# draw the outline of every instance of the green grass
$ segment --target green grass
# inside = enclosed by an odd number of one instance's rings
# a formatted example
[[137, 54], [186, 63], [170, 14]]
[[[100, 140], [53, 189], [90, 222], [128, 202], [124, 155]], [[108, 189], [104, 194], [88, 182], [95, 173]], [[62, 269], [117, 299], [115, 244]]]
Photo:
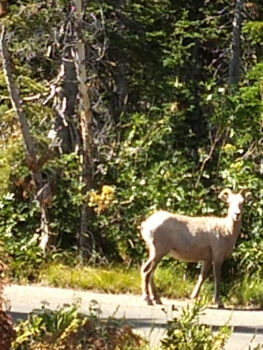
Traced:
[[229, 302], [235, 305], [241, 305], [263, 307], [263, 284], [262, 277], [256, 276], [250, 276], [246, 274], [241, 280], [238, 280], [230, 286], [229, 291]]
[[[171, 265], [165, 267], [158, 267], [155, 274], [155, 278], [156, 284], [161, 295], [171, 298], [188, 298], [192, 291], [197, 280], [197, 276], [192, 276], [179, 264]], [[208, 279], [203, 285], [201, 290], [202, 296], [211, 299], [213, 291], [213, 284], [211, 279]]]
[[[80, 266], [72, 267], [57, 263], [53, 263], [43, 268], [40, 274], [40, 282], [57, 287], [70, 288], [76, 288], [94, 290], [113, 293], [126, 293], [141, 294], [141, 280], [139, 267], [126, 268], [120, 266], [107, 268], [97, 267], [88, 267]], [[184, 269], [179, 265], [172, 265], [166, 266], [158, 267], [155, 274], [155, 282], [158, 290], [161, 296], [176, 298], [183, 298], [188, 297], [192, 290], [196, 279], [188, 275], [186, 277]], [[207, 282], [202, 291], [206, 295], [211, 293], [212, 287], [211, 283]]]
[[60, 264], [51, 264], [40, 272], [40, 281], [58, 287], [70, 288], [91, 289], [104, 292], [115, 293], [129, 293], [140, 294], [140, 273], [139, 268], [133, 268], [127, 269], [120, 267], [103, 268], [76, 266], [78, 267], [71, 267]]
[[[39, 281], [48, 285], [59, 287], [99, 291], [109, 293], [124, 293], [141, 294], [141, 286], [140, 267], [135, 267], [127, 268], [123, 266], [112, 266], [108, 268], [102, 267], [67, 266], [60, 263], [52, 263], [41, 270]], [[261, 277], [249, 277], [246, 275], [227, 282], [223, 280], [221, 284], [221, 294], [223, 302], [227, 305], [242, 306], [263, 306], [263, 282]], [[192, 276], [181, 264], [171, 264], [167, 266], [159, 266], [156, 271], [155, 276], [155, 282], [160, 296], [172, 298], [188, 298], [193, 288], [197, 278], [197, 274]], [[205, 297], [211, 301], [213, 294], [213, 278], [211, 273], [211, 277], [206, 281], [202, 287], [200, 296]]]

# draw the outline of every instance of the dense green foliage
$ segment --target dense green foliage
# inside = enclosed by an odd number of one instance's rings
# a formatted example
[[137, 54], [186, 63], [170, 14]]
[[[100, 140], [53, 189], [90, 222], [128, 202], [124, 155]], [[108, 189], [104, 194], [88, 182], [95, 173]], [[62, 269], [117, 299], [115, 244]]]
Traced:
[[[139, 336], [135, 334], [125, 320], [117, 320], [113, 317], [109, 317], [106, 321], [101, 319], [99, 305], [95, 302], [90, 304], [89, 316], [84, 316], [79, 314], [77, 305], [63, 307], [55, 311], [49, 310], [44, 308], [40, 310], [34, 310], [29, 320], [18, 323], [15, 328], [16, 334], [11, 349], [23, 350], [24, 349], [76, 349], [87, 349], [104, 350], [125, 349], [129, 350], [144, 349], [146, 350], [151, 348], [149, 344]], [[215, 334], [210, 326], [200, 323], [199, 318], [205, 309], [205, 305], [204, 301], [197, 301], [191, 305], [188, 305], [182, 309], [179, 316], [168, 322], [168, 327], [165, 335], [158, 346], [157, 344], [155, 349], [169, 350], [192, 349], [199, 349], [216, 350], [223, 349], [231, 333], [230, 327], [226, 325], [221, 327]]]
[[168, 322], [168, 327], [166, 336], [161, 341], [161, 350], [189, 350], [193, 349], [200, 350], [206, 349], [213, 350], [218, 350], [223, 349], [231, 333], [230, 329], [227, 325], [220, 327], [216, 334], [213, 333], [211, 326], [201, 323], [199, 319], [205, 309], [205, 305], [204, 301], [196, 301], [191, 305], [187, 305], [181, 312], [180, 316]]
[[95, 301], [90, 303], [89, 316], [80, 315], [78, 311], [78, 305], [68, 306], [62, 307], [55, 311], [44, 308], [40, 310], [33, 310], [30, 320], [22, 321], [16, 325], [15, 330], [16, 334], [12, 344], [11, 349], [16, 350], [43, 349], [47, 350], [66, 349], [75, 349], [114, 350], [123, 349], [132, 350], [141, 349], [145, 341], [133, 332], [130, 326], [123, 320], [118, 322], [114, 317], [110, 317], [106, 320], [101, 320], [99, 306]]
[[[86, 63], [93, 117], [94, 171], [94, 189], [84, 196], [80, 180], [81, 170], [78, 149], [75, 144], [79, 130], [78, 112], [75, 103], [64, 121], [61, 116], [60, 89], [66, 89], [66, 84], [59, 74], [62, 63], [70, 57], [69, 49], [75, 46], [74, 27], [74, 2], [69, 0], [51, 1], [11, 1], [8, 15], [2, 19], [8, 33], [7, 42], [11, 54], [16, 82], [19, 88], [25, 113], [29, 121], [43, 175], [52, 185], [52, 204], [50, 208], [50, 223], [54, 237], [54, 253], [59, 254], [66, 249], [77, 250], [81, 205], [85, 202], [90, 209], [88, 236], [92, 238], [90, 261], [110, 261], [141, 262], [145, 248], [139, 235], [138, 226], [143, 218], [157, 208], [161, 208], [193, 215], [222, 214], [223, 206], [217, 199], [217, 195], [224, 186], [234, 189], [247, 188], [252, 192], [252, 200], [245, 208], [243, 233], [229, 267], [229, 273], [243, 272], [262, 274], [263, 266], [262, 229], [263, 225], [262, 148], [262, 101], [263, 97], [262, 28], [263, 8], [259, 1], [245, 2], [243, 10], [241, 76], [238, 86], [229, 86], [228, 81], [234, 1], [183, 1], [155, 0], [118, 1], [113, 7], [112, 1], [88, 1], [84, 21], [84, 35], [87, 51]], [[0, 166], [0, 233], [8, 252], [12, 256], [15, 275], [28, 274], [34, 277], [43, 259], [38, 244], [39, 220], [40, 216], [23, 150], [23, 141], [8, 94], [3, 74], [0, 70]], [[75, 138], [69, 146], [64, 139], [69, 131]], [[56, 85], [56, 94], [51, 99], [50, 90]], [[52, 131], [56, 138], [51, 139]]]

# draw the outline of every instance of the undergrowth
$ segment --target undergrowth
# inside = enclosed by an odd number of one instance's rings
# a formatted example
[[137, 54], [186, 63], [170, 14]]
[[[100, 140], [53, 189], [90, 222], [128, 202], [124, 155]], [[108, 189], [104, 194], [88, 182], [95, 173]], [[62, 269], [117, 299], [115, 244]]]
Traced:
[[77, 349], [80, 350], [121, 350], [136, 350], [143, 349], [146, 343], [144, 339], [134, 333], [128, 323], [124, 320], [118, 320], [113, 317], [104, 320], [99, 317], [100, 311], [96, 302], [91, 302], [88, 316], [78, 314], [78, 305], [66, 306], [60, 308], [54, 311], [46, 309], [38, 310], [32, 314], [28, 320], [22, 321], [15, 326], [16, 338], [12, 344], [11, 350], [69, 350]]
[[200, 350], [219, 350], [223, 349], [231, 333], [231, 329], [226, 325], [219, 328], [218, 332], [214, 333], [211, 326], [199, 322], [199, 318], [206, 308], [205, 298], [201, 300], [197, 300], [183, 308], [179, 316], [168, 322], [168, 328], [165, 336], [161, 341], [161, 350], [193, 350], [191, 349]]

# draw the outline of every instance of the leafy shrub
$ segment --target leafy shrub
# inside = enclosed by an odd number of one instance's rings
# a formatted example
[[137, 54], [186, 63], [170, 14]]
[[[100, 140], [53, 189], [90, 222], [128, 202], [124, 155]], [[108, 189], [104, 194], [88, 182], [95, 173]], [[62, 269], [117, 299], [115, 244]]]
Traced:
[[43, 170], [48, 178], [49, 177], [54, 184], [52, 200], [52, 204], [50, 208], [50, 213], [51, 229], [56, 237], [56, 246], [58, 247], [69, 248], [76, 247], [76, 236], [79, 231], [80, 219], [80, 209], [83, 198], [81, 185], [80, 184], [80, 174], [79, 157], [74, 151], [73, 153], [61, 155], [58, 159], [53, 159], [46, 163]]
[[205, 302], [200, 300], [195, 300], [192, 304], [188, 304], [182, 311], [179, 317], [168, 322], [168, 327], [166, 335], [161, 341], [161, 350], [193, 350], [191, 349], [199, 350], [221, 350], [224, 346], [231, 333], [229, 328], [226, 326], [220, 327], [219, 331], [215, 334], [213, 332], [210, 326], [200, 323], [198, 319], [205, 308]]
[[104, 321], [99, 318], [100, 310], [96, 302], [90, 303], [90, 314], [86, 318], [78, 313], [78, 305], [69, 306], [65, 306], [55, 311], [44, 309], [34, 312], [29, 320], [20, 322], [16, 327], [16, 338], [13, 343], [11, 348], [12, 350], [35, 349], [44, 349], [48, 350], [63, 349], [77, 349], [81, 350], [88, 349], [100, 350], [139, 349], [144, 343], [141, 337], [134, 334], [129, 326], [123, 321], [118, 321], [111, 317]]
[[43, 258], [39, 247], [38, 246], [38, 235], [37, 231], [38, 227], [38, 210], [34, 202], [17, 202], [14, 193], [8, 193], [0, 198], [0, 219], [1, 223], [0, 228], [0, 233], [5, 252], [10, 256], [10, 261], [9, 266], [13, 276], [23, 279], [23, 277], [36, 277]]

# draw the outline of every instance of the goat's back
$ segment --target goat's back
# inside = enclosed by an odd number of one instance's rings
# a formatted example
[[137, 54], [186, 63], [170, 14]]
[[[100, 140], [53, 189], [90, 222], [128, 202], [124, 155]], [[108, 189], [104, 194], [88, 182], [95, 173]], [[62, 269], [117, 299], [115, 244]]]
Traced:
[[223, 246], [224, 245], [223, 230], [225, 230], [225, 219], [216, 217], [189, 217], [189, 216], [173, 214], [165, 211], [157, 211], [146, 219], [141, 226], [141, 233], [143, 238], [149, 246], [159, 247], [164, 251], [170, 252], [171, 254], [180, 259], [191, 261], [205, 260], [210, 259], [212, 250], [216, 249], [218, 251], [225, 249]]

